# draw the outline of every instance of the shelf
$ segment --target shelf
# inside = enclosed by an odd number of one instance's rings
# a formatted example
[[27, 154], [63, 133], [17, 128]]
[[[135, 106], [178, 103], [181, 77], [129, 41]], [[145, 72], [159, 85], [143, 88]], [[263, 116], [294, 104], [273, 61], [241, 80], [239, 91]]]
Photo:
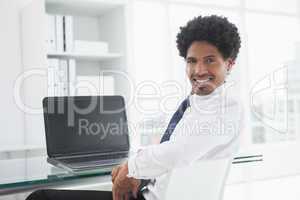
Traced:
[[17, 146], [2, 146], [0, 149], [0, 153], [15, 152], [25, 151], [34, 150], [42, 150], [46, 148], [42, 146], [30, 145], [19, 145]]
[[74, 53], [70, 53], [65, 52], [61, 53], [48, 53], [47, 56], [49, 58], [60, 58], [69, 59], [84, 60], [99, 61], [103, 61], [115, 59], [118, 59], [122, 57], [122, 55], [117, 53], [96, 54], [92, 54]]
[[47, 12], [54, 12], [62, 14], [72, 14], [83, 15], [96, 16], [100, 16], [106, 12], [120, 6], [124, 6], [126, 4], [126, 0], [109, 0], [111, 1], [103, 0], [88, 0], [90, 1], [82, 0], [46, 0], [46, 8]]

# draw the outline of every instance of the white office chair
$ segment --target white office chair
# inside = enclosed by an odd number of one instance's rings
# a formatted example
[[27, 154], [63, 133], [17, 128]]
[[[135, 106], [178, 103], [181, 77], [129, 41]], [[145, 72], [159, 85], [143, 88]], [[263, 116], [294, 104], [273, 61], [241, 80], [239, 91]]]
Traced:
[[221, 200], [223, 197], [224, 188], [225, 184], [230, 168], [232, 159], [226, 158], [227, 159], [222, 158], [222, 159], [198, 161], [191, 165], [186, 167], [174, 169], [171, 174], [168, 186], [165, 195], [165, 200]]

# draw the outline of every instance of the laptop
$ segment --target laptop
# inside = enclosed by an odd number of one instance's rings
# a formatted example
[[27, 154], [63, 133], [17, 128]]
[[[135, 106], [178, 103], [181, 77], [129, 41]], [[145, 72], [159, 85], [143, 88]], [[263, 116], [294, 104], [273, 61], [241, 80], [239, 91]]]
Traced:
[[89, 170], [93, 170], [99, 168], [105, 168], [112, 169], [112, 167], [122, 163], [127, 160], [129, 152], [129, 141], [128, 128], [125, 107], [125, 102], [123, 96], [70, 96], [66, 97], [47, 97], [43, 99], [44, 118], [45, 126], [47, 152], [48, 156], [47, 161], [52, 164], [75, 172]]

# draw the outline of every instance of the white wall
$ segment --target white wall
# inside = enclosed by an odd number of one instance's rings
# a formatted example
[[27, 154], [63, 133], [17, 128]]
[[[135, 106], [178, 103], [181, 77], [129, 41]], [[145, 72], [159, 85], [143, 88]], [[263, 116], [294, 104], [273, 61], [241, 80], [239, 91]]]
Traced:
[[0, 3], [0, 69], [0, 89], [1, 93], [0, 104], [0, 109], [1, 113], [0, 118], [0, 125], [1, 129], [0, 138], [0, 148], [4, 148], [6, 146], [24, 144], [24, 136], [23, 132], [24, 124], [24, 117], [23, 113], [19, 110], [15, 104], [13, 93], [14, 83], [17, 77], [22, 71], [21, 49], [20, 28], [20, 16], [19, 10], [30, 0], [1, 0]]

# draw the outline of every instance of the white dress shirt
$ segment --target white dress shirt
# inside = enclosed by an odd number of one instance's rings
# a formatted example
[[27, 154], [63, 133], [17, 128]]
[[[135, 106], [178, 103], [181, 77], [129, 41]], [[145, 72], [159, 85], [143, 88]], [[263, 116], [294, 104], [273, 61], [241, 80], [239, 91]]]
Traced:
[[242, 110], [239, 101], [235, 100], [231, 97], [227, 95], [222, 85], [210, 94], [205, 96], [193, 95], [189, 96], [190, 105], [184, 113], [182, 118], [177, 125], [169, 140], [160, 144], [152, 145], [146, 147], [140, 150], [128, 160], [128, 177], [133, 177], [137, 179], [149, 179], [153, 180], [147, 186], [147, 190], [143, 194], [146, 200], [162, 200], [164, 196], [168, 182], [168, 178], [173, 168], [190, 164], [195, 161], [206, 159], [214, 159], [220, 157], [233, 157], [233, 154], [237, 151], [242, 121]]

